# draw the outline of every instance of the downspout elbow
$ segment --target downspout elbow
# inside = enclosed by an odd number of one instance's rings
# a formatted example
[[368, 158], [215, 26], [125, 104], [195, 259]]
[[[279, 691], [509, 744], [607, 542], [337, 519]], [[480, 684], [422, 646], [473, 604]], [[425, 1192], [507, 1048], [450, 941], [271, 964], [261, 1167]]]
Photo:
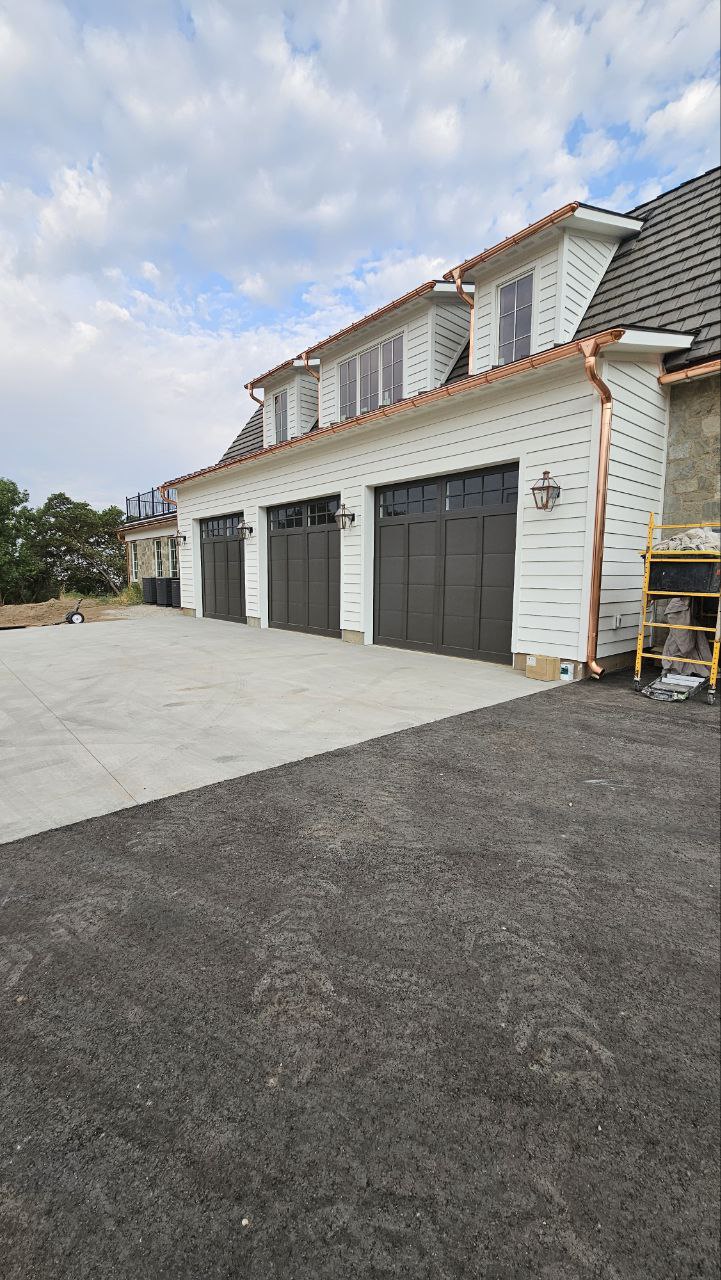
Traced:
[[612, 393], [598, 372], [596, 361], [598, 345], [595, 341], [582, 342], [578, 345], [584, 360], [584, 372], [600, 397], [601, 407], [601, 417], [594, 525], [586, 666], [592, 679], [601, 679], [605, 670], [598, 662], [597, 653], [607, 498], [613, 403]]
[[248, 392], [252, 400], [254, 400], [258, 405], [263, 406], [263, 401], [256, 396], [254, 384], [252, 383], [245, 384], [245, 388]]

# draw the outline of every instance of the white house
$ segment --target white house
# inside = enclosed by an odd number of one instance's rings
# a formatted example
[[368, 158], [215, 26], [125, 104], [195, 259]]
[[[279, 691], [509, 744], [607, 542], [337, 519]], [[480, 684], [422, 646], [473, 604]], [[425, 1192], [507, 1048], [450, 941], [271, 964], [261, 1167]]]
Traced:
[[[676, 292], [666, 305], [656, 279], [660, 258], [674, 258], [670, 224], [699, 203], [687, 184], [628, 217], [574, 202], [254, 379], [247, 387], [260, 406], [219, 463], [175, 479], [183, 607], [201, 615], [325, 634], [358, 643], [391, 644], [525, 666], [528, 654], [573, 661], [578, 675], [618, 663], [633, 647], [638, 619], [641, 549], [650, 510], [662, 514], [672, 393], [678, 378], [718, 377], [718, 330], [696, 324], [690, 310], [700, 295], [685, 264], [686, 312]], [[621, 280], [590, 327], [586, 321], [613, 271]], [[553, 505], [532, 491], [545, 474], [560, 490]], [[635, 300], [615, 303], [636, 272]]]

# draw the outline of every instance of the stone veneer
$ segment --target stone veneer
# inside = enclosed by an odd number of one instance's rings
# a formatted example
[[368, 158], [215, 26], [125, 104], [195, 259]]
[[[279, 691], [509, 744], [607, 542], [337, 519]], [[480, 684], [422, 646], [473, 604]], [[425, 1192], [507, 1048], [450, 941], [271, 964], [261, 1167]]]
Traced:
[[[154, 545], [157, 537], [162, 543], [162, 564], [163, 572], [161, 576], [170, 576], [170, 554], [169, 545], [170, 539], [168, 535], [154, 534], [156, 535], [139, 538], [134, 541], [138, 549], [138, 580], [141, 584], [144, 577], [158, 577], [155, 566]], [[130, 570], [131, 542], [127, 540], [126, 544], [127, 568], [128, 578], [130, 581]]]
[[721, 386], [719, 376], [679, 383], [671, 387], [669, 430], [663, 518], [665, 523], [686, 523], [718, 521], [720, 516]]

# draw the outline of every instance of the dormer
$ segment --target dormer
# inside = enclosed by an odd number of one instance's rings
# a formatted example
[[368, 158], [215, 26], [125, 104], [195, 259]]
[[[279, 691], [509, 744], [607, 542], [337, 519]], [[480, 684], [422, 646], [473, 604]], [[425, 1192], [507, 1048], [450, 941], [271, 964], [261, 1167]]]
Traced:
[[439, 386], [444, 382], [469, 339], [470, 309], [453, 288], [442, 281], [430, 281], [309, 349], [304, 357], [318, 362], [320, 377], [320, 427], [348, 420]]
[[623, 240], [639, 232], [643, 224], [636, 219], [573, 203], [465, 262], [447, 274], [446, 280], [472, 281], [474, 306], [473, 323], [474, 335], [471, 370], [475, 374], [528, 357], [571, 340], [613, 256]]
[[289, 360], [249, 383], [246, 388], [253, 394], [263, 391], [263, 446], [268, 447], [307, 433], [318, 423], [318, 380], [307, 368], [304, 361]]

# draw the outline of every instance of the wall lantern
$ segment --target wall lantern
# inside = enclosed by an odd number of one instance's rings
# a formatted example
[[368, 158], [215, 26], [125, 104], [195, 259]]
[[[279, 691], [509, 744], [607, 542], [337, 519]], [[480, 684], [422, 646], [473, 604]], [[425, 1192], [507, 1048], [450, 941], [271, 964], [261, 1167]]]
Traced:
[[238, 534], [241, 540], [247, 541], [252, 537], [253, 531], [253, 527], [247, 524], [243, 518], [238, 528]]
[[346, 530], [355, 522], [355, 513], [347, 509], [343, 502], [335, 513], [335, 520], [337, 525], [340, 530]]
[[551, 477], [550, 472], [546, 470], [541, 478], [532, 485], [531, 490], [536, 508], [545, 511], [552, 510], [560, 496], [561, 489], [556, 480]]
[[187, 542], [187, 535], [180, 533], [174, 535], [176, 543], [182, 546]]

